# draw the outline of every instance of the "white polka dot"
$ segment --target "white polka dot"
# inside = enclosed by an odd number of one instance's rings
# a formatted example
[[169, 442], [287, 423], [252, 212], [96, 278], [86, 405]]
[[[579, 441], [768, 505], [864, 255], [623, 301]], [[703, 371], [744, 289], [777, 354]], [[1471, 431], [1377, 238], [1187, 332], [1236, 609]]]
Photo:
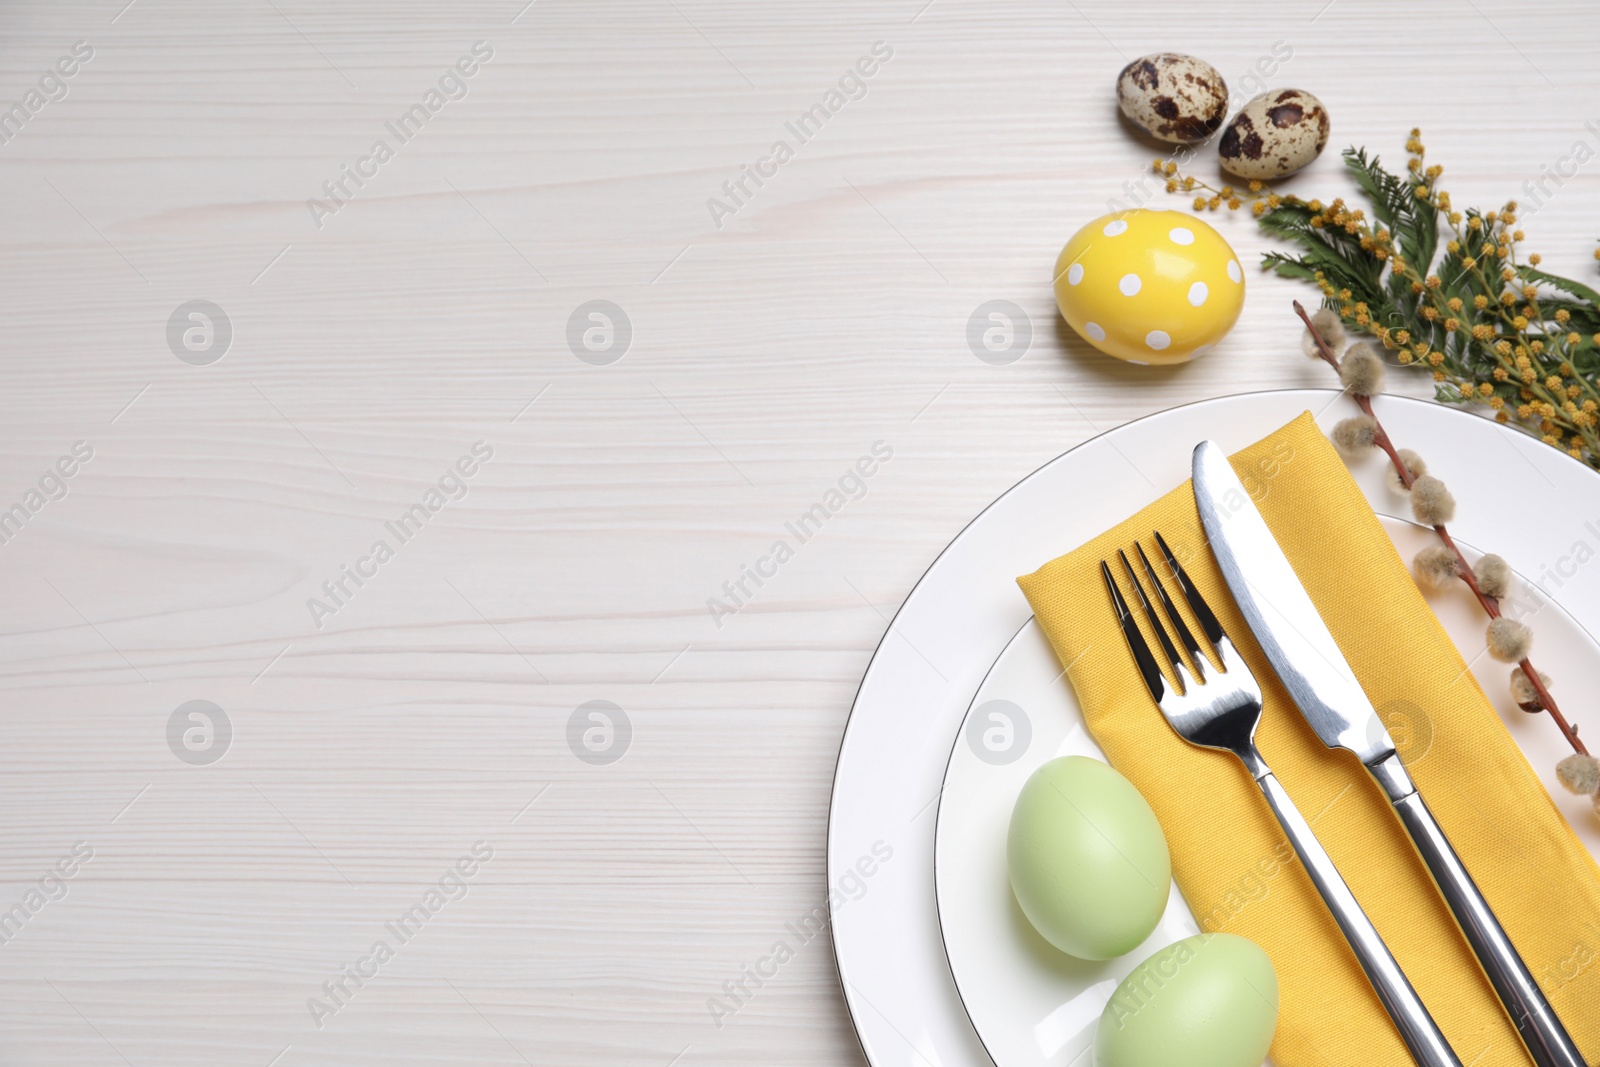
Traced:
[[1128, 227], [1128, 223], [1120, 219], [1107, 223], [1103, 229], [1104, 236], [1117, 236], [1127, 231]]
[[1192, 359], [1197, 357], [1214, 346], [1210, 344], [1201, 344], [1194, 349], [1190, 354], [1188, 358]]
[[1192, 306], [1199, 307], [1204, 304], [1208, 296], [1208, 288], [1204, 282], [1197, 281], [1191, 285], [1188, 291], [1188, 299]]
[[1162, 350], [1167, 348], [1171, 342], [1170, 336], [1166, 332], [1158, 330], [1153, 330], [1148, 333], [1145, 339], [1147, 346], [1155, 350]]
[[1136, 365], [1143, 366], [1147, 366], [1149, 365], [1147, 361], [1132, 359], [1127, 359], [1126, 362]]
[[1237, 260], [1230, 260], [1226, 268], [1229, 277], [1233, 282], [1238, 283], [1242, 281], [1242, 272]]
[[1169, 233], [1169, 237], [1174, 243], [1185, 246], [1192, 245], [1195, 239], [1195, 235], [1190, 229], [1183, 227], [1175, 227]]
[[1085, 323], [1084, 331], [1093, 341], [1103, 341], [1106, 337], [1106, 332], [1102, 327], [1091, 321]]
[[1121, 278], [1119, 282], [1119, 289], [1126, 296], [1132, 296], [1137, 294], [1140, 290], [1142, 286], [1142, 282], [1138, 275], [1134, 273], [1129, 273]]
[[1081, 263], [1073, 263], [1070, 267], [1067, 273], [1067, 279], [1070, 285], [1076, 286], [1080, 283], [1084, 275], [1084, 269]]

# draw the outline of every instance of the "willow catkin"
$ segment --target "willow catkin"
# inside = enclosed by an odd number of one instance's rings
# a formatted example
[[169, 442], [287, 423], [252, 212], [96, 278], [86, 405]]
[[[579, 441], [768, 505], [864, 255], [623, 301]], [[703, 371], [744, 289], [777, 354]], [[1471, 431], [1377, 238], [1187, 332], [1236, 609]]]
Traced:
[[1522, 623], [1505, 617], [1491, 619], [1486, 631], [1486, 642], [1488, 650], [1493, 657], [1504, 662], [1516, 663], [1526, 658], [1531, 650], [1533, 635], [1531, 629]]
[[1439, 592], [1460, 576], [1459, 561], [1454, 552], [1442, 545], [1433, 545], [1421, 549], [1413, 559], [1412, 570], [1417, 584], [1427, 592]]
[[1480, 590], [1487, 596], [1498, 599], [1505, 596], [1511, 589], [1512, 571], [1506, 560], [1495, 554], [1484, 554], [1473, 568]]
[[[1520, 665], [1512, 670], [1510, 678], [1510, 691], [1513, 701], [1523, 710], [1534, 714], [1544, 709], [1537, 691]], [[1551, 677], [1540, 670], [1537, 677], [1547, 690], [1552, 684]]]
[[1413, 514], [1418, 522], [1430, 526], [1447, 525], [1455, 516], [1455, 501], [1452, 494], [1441, 480], [1431, 475], [1424, 475], [1414, 481], [1411, 492]]
[[1600, 790], [1600, 760], [1591, 755], [1575, 753], [1557, 763], [1557, 774], [1561, 784], [1571, 792], [1578, 794], [1590, 794]]
[[[1412, 449], [1399, 449], [1397, 453], [1413, 480], [1427, 473], [1427, 465], [1421, 456]], [[1410, 488], [1401, 479], [1392, 463], [1386, 471], [1386, 483], [1391, 491], [1401, 494], [1410, 493]]]
[[1333, 443], [1339, 451], [1349, 457], [1355, 458], [1365, 454], [1374, 446], [1378, 427], [1375, 419], [1369, 416], [1363, 415], [1345, 419], [1336, 424], [1330, 436]]
[[[1327, 344], [1330, 350], [1337, 352], [1343, 345], [1347, 337], [1345, 329], [1339, 317], [1331, 308], [1321, 308], [1311, 316], [1311, 323]], [[1302, 333], [1302, 349], [1309, 358], [1317, 359], [1321, 357], [1321, 352], [1309, 327]]]
[[1371, 344], [1366, 342], [1358, 342], [1347, 349], [1340, 363], [1339, 376], [1342, 385], [1352, 393], [1363, 396], [1371, 396], [1382, 393], [1385, 373], [1384, 361]]

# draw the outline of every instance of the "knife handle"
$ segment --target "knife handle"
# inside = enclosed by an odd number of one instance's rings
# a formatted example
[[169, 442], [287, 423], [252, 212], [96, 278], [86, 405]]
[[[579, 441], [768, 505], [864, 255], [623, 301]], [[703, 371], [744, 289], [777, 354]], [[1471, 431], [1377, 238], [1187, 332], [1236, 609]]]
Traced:
[[[1581, 1054], [1422, 799], [1413, 787], [1409, 794], [1393, 800], [1393, 805], [1531, 1056], [1538, 1067], [1586, 1067]], [[1390, 785], [1392, 770], [1386, 767], [1373, 772], [1386, 787]], [[1383, 761], [1399, 763], [1397, 755]]]
[[1462, 1067], [1432, 1017], [1309, 826], [1285, 790], [1256, 751], [1241, 753], [1304, 867], [1328, 907], [1418, 1067]]

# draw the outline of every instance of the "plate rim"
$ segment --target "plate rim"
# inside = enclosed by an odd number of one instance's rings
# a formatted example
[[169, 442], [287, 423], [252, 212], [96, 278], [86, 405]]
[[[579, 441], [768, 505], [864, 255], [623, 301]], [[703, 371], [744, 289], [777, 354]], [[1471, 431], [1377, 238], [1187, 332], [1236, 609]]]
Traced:
[[935, 817], [932, 874], [933, 878], [934, 910], [940, 937], [942, 956], [965, 1015], [985, 1053], [996, 1067], [1000, 1067], [999, 1062], [978, 1026], [952, 960], [939, 887], [939, 854], [940, 828], [943, 822], [945, 791], [948, 785], [953, 765], [969, 720], [989, 680], [1028, 627], [1036, 622], [1037, 615], [1031, 611], [1027, 618], [1009, 638], [1000, 653], [985, 671], [966, 708], [951, 744], [941, 782]]

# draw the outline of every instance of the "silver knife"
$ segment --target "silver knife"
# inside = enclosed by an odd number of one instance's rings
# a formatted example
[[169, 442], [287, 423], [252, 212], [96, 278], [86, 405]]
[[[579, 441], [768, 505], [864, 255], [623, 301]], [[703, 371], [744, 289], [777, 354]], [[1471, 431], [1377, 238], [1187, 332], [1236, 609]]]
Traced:
[[1192, 464], [1193, 490], [1204, 530], [1230, 591], [1267, 658], [1309, 724], [1328, 747], [1352, 751], [1384, 789], [1535, 1063], [1542, 1067], [1586, 1067], [1583, 1058], [1409, 778], [1391, 738], [1288, 561], [1220, 447], [1208, 440], [1196, 447]]

